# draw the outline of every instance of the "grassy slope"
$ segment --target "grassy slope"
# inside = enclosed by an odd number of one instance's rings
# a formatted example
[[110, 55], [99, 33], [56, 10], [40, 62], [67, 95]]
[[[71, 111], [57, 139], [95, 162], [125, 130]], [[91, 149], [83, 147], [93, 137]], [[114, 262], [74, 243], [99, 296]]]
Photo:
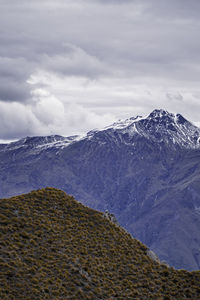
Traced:
[[178, 271], [152, 261], [146, 254], [147, 248], [141, 243], [132, 237], [121, 228], [115, 225], [105, 218], [102, 213], [85, 207], [63, 192], [52, 188], [47, 188], [13, 198], [0, 200], [0, 299], [106, 299], [200, 299], [200, 272], [189, 272], [182, 270]]

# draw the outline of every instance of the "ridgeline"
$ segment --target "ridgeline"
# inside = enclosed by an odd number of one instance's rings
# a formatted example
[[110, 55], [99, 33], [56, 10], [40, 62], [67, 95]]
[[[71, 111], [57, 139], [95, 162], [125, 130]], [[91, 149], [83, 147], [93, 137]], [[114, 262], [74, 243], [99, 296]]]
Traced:
[[84, 206], [62, 191], [52, 188], [47, 188], [7, 199], [0, 199], [0, 299], [32, 299], [93, 299], [155, 299], [159, 300], [174, 299], [200, 299], [200, 271], [189, 272], [184, 270], [176, 270], [154, 260], [148, 254], [148, 248], [129, 234], [122, 228], [113, 222], [104, 214]]

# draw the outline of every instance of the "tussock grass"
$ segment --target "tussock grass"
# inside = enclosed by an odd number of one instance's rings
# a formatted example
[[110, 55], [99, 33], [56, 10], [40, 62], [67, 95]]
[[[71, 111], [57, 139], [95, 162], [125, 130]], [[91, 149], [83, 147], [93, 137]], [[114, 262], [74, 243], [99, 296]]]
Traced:
[[175, 270], [152, 260], [147, 254], [147, 247], [132, 237], [122, 228], [105, 218], [102, 213], [88, 208], [79, 203], [72, 197], [59, 190], [52, 188], [46, 188], [19, 196], [0, 200], [0, 299], [92, 299], [155, 299], [159, 300], [168, 299], [200, 299], [200, 271], [188, 272], [184, 270]]

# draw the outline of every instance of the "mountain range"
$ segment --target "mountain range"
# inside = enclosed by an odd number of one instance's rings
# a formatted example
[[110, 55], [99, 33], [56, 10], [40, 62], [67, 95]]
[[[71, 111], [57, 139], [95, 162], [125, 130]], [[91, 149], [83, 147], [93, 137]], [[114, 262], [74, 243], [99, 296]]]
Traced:
[[200, 289], [199, 285], [200, 271], [189, 272], [184, 270], [177, 270], [159, 262], [154, 253], [119, 226], [111, 214], [99, 212], [82, 205], [72, 197], [59, 190], [51, 188], [46, 188], [7, 199], [0, 199], [0, 296], [1, 300], [13, 299], [17, 300], [58, 299], [90, 300], [127, 299], [155, 300], [188, 299], [196, 300], [200, 298]]
[[163, 110], [154, 110], [149, 116], [145, 117], [140, 116], [117, 122], [101, 130], [94, 130], [89, 132], [84, 136], [63, 137], [58, 135], [43, 137], [27, 137], [16, 142], [0, 145], [0, 197], [8, 197], [51, 185], [75, 196], [77, 200], [92, 208], [103, 211], [107, 210], [115, 215], [119, 223], [127, 229], [132, 235], [152, 249], [160, 258], [171, 266], [192, 270], [200, 269], [200, 238], [199, 234], [200, 226], [200, 129], [179, 114], [173, 114]]

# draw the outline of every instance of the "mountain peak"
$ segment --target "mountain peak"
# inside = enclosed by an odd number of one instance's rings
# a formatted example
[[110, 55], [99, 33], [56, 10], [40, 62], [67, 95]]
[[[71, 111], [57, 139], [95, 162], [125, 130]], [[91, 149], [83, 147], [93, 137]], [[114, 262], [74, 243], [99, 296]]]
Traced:
[[111, 129], [116, 130], [120, 132], [128, 134], [130, 137], [130, 142], [132, 141], [132, 137], [135, 135], [143, 136], [149, 140], [160, 143], [160, 142], [164, 142], [165, 144], [178, 145], [185, 148], [200, 148], [200, 129], [184, 118], [181, 114], [177, 114], [171, 113], [163, 109], [155, 109], [146, 117], [137, 116], [136, 118], [131, 118], [124, 120], [125, 121], [120, 120], [112, 125], [105, 128], [104, 130]]
[[162, 109], [154, 109], [149, 115], [145, 117], [139, 116], [135, 117], [131, 117], [127, 119], [123, 120], [119, 120], [111, 125], [104, 128], [103, 130], [108, 129], [122, 130], [129, 127], [136, 127], [137, 123], [146, 125], [146, 129], [148, 129], [153, 126], [162, 125], [168, 130], [174, 130], [173, 126], [168, 126], [174, 124], [174, 126], [180, 125], [184, 125], [187, 123], [196, 128], [193, 124], [184, 118], [181, 114], [177, 114], [171, 113], [166, 110]]
[[143, 135], [158, 142], [164, 142], [168, 144], [177, 145], [186, 148], [200, 148], [200, 129], [187, 120], [180, 114], [174, 114], [162, 109], [160, 110], [156, 109], [146, 118], [139, 121], [137, 125], [138, 131]]
[[[177, 115], [164, 110], [160, 110], [156, 109], [151, 113], [149, 115], [146, 119], [144, 119], [142, 123], [147, 131], [157, 132], [158, 131], [163, 134], [163, 133], [167, 131], [168, 133], [171, 131], [177, 131], [179, 130], [178, 126], [180, 125], [180, 126], [187, 122], [190, 123], [180, 115], [177, 118]], [[177, 122], [180, 118], [180, 120], [186, 120], [184, 122], [179, 122], [179, 125]]]
[[152, 111], [147, 118], [147, 119], [162, 120], [167, 120], [175, 123], [185, 125], [183, 124], [190, 123], [192, 126], [191, 122], [190, 122], [184, 118], [181, 114], [174, 114], [162, 109], [156, 109]]
[[168, 111], [161, 109], [156, 109], [152, 111], [148, 117], [152, 118], [161, 117], [159, 118], [163, 117], [167, 117], [165, 116], [172, 117], [174, 116], [174, 114], [168, 112]]

